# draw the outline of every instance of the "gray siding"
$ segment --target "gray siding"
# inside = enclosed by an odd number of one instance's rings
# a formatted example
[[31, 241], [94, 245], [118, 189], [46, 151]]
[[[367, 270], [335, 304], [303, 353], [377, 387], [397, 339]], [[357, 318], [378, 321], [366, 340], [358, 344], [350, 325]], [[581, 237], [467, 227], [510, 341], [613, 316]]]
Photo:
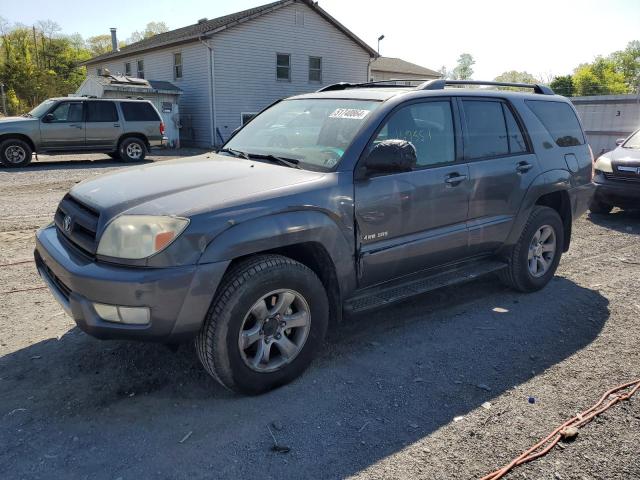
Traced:
[[[214, 50], [216, 125], [225, 141], [240, 124], [242, 112], [257, 112], [277, 99], [316, 90], [323, 85], [344, 81], [351, 82], [367, 82], [370, 56], [366, 51], [311, 9], [304, 4], [293, 4], [215, 34], [209, 41]], [[132, 62], [132, 75], [136, 75], [136, 61], [143, 58], [145, 78], [173, 82], [184, 91], [180, 99], [180, 111], [183, 127], [181, 134], [181, 143], [206, 147], [211, 145], [209, 111], [210, 91], [208, 69], [208, 50], [200, 41], [174, 47], [137, 54], [105, 62], [88, 65], [89, 72], [95, 74], [95, 68], [108, 68], [112, 73], [124, 71], [124, 62]], [[287, 53], [291, 55], [291, 82], [276, 81], [276, 53]], [[322, 83], [308, 82], [308, 56], [322, 56]], [[173, 52], [182, 51], [183, 63], [183, 77], [180, 81], [173, 78]]]
[[[279, 98], [316, 90], [323, 85], [344, 81], [353, 82], [367, 81], [369, 54], [327, 21], [305, 5], [297, 4], [282, 8], [253, 20], [214, 35], [212, 41], [215, 52], [216, 122], [225, 140], [239, 126], [241, 112], [257, 112]], [[276, 81], [276, 53], [291, 53], [291, 82]], [[308, 82], [308, 56], [322, 56], [322, 83]], [[296, 11], [304, 14], [304, 25], [296, 24]]]
[[[95, 68], [107, 68], [113, 73], [123, 73], [125, 62], [132, 62], [132, 75], [136, 76], [136, 62], [141, 58], [144, 62], [144, 74], [146, 79], [170, 81], [183, 90], [179, 104], [182, 127], [181, 136], [182, 145], [189, 145], [210, 146], [209, 99], [209, 82], [207, 56], [208, 52], [207, 48], [200, 43], [190, 43], [164, 49], [141, 53], [126, 57], [88, 66], [89, 74], [95, 74]], [[183, 78], [178, 80], [173, 78], [173, 52], [182, 52]]]

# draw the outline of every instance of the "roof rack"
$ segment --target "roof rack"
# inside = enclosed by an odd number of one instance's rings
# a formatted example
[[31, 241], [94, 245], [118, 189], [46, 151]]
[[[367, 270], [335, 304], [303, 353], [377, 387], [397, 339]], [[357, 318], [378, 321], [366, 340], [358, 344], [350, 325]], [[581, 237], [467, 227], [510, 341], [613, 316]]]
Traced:
[[400, 85], [389, 82], [423, 82], [421, 85], [427, 84], [429, 80], [424, 78], [405, 78], [401, 79], [392, 79], [382, 80], [360, 83], [356, 83], [342, 82], [325, 86], [316, 91], [319, 92], [339, 90], [343, 90], [353, 88], [382, 88], [386, 87], [395, 88], [416, 88], [416, 85]]
[[486, 81], [464, 80], [448, 80], [438, 79], [428, 81], [415, 88], [419, 90], [439, 90], [443, 89], [447, 86], [456, 85], [469, 85], [490, 86], [511, 87], [526, 88], [533, 89], [536, 94], [553, 95], [555, 94], [551, 88], [545, 85], [507, 82]]

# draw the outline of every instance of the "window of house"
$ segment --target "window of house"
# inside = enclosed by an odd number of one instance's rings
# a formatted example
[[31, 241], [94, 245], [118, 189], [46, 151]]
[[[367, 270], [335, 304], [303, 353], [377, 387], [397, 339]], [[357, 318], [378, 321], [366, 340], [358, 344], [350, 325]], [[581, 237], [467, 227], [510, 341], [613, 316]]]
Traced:
[[417, 103], [402, 107], [394, 113], [383, 127], [374, 141], [374, 145], [382, 141], [392, 139], [401, 139], [410, 142], [416, 148], [417, 158], [417, 165], [423, 167], [455, 162], [455, 138], [451, 106], [449, 101], [431, 101], [429, 102]]
[[115, 103], [110, 101], [88, 101], [86, 104], [86, 122], [118, 122], [118, 116]]
[[137, 63], [137, 77], [143, 79], [145, 78], [144, 73], [144, 61], [142, 60], [138, 60]]
[[183, 75], [182, 58], [182, 56], [180, 52], [178, 52], [173, 54], [173, 61], [174, 65], [173, 67], [174, 79], [181, 79]]
[[526, 103], [543, 125], [552, 137], [558, 146], [563, 147], [582, 145], [585, 140], [579, 123], [575, 113], [571, 107], [566, 103], [562, 102], [534, 100], [527, 100]]
[[49, 113], [54, 116], [50, 123], [57, 122], [82, 122], [83, 118], [83, 106], [82, 102], [62, 102]]
[[290, 62], [291, 58], [290, 54], [282, 54], [278, 53], [277, 56], [276, 72], [277, 80], [290, 81], [291, 79], [291, 67]]
[[102, 75], [103, 69], [101, 68], [96, 68], [96, 74], [97, 76], [101, 76]]
[[322, 57], [309, 57], [309, 82], [322, 82]]
[[159, 121], [161, 120], [155, 109], [148, 102], [121, 102], [120, 107], [121, 105], [122, 112], [126, 121]]
[[126, 62], [124, 66], [125, 66], [125, 76], [131, 76], [131, 64], [130, 62]]
[[243, 126], [256, 116], [258, 114], [255, 112], [244, 112], [242, 113], [241, 114], [241, 125]]
[[492, 157], [509, 154], [509, 146], [506, 123], [501, 101], [462, 100], [467, 127], [467, 134], [464, 138], [465, 156], [470, 159]]

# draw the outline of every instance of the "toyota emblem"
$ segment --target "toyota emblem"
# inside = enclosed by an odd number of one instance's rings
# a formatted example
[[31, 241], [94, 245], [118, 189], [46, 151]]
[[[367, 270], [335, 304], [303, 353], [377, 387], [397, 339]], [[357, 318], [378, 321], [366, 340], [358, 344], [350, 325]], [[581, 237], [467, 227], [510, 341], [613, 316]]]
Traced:
[[68, 215], [67, 215], [64, 217], [63, 224], [64, 231], [69, 232], [71, 232], [73, 226], [72, 217]]

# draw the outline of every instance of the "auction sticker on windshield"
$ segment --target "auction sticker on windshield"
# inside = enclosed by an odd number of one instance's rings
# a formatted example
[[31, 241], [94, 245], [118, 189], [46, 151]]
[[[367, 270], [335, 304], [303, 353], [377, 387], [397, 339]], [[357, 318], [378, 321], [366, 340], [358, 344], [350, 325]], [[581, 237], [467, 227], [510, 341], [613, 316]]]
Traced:
[[371, 110], [356, 109], [344, 108], [338, 108], [332, 112], [329, 116], [329, 118], [351, 119], [360, 120], [364, 119]]

